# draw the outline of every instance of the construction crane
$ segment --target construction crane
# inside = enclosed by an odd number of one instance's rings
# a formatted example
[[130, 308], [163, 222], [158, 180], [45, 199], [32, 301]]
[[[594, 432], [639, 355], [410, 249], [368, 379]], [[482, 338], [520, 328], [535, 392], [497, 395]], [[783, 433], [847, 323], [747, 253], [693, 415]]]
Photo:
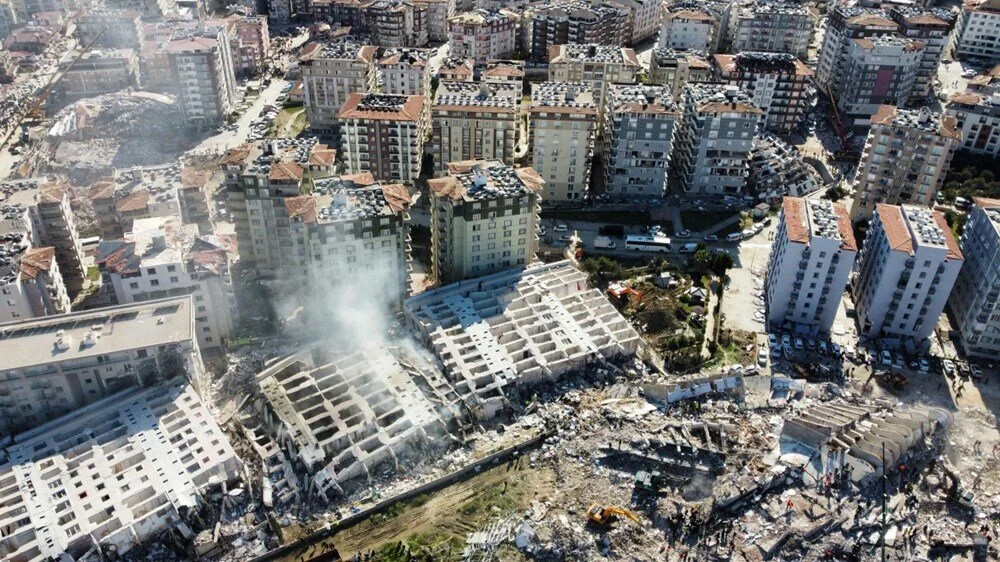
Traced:
[[614, 506], [600, 506], [595, 503], [590, 506], [587, 512], [588, 519], [594, 523], [603, 526], [610, 524], [615, 519], [619, 516], [624, 516], [639, 524], [640, 521], [637, 515], [631, 511], [625, 508]]
[[57, 84], [74, 65], [92, 48], [108, 28], [108, 26], [104, 26], [88, 44], [82, 47], [80, 51], [64, 68], [59, 70], [51, 76], [40, 94], [36, 96], [35, 101], [19, 120], [18, 124], [21, 128], [21, 142], [27, 142], [27, 126], [25, 122], [29, 119], [44, 119], [44, 113], [42, 110], [42, 106], [50, 95]]

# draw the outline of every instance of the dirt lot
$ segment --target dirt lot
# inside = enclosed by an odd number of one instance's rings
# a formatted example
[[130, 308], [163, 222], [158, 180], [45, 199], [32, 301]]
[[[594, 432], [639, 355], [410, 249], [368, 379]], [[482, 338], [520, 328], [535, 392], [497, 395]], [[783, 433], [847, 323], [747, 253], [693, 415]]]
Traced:
[[[531, 468], [523, 456], [516, 461], [494, 468], [475, 477], [431, 495], [419, 497], [400, 507], [395, 508], [341, 532], [308, 550], [283, 558], [287, 562], [303, 562], [324, 552], [333, 545], [342, 557], [346, 558], [401, 541], [409, 546], [412, 554], [431, 554], [438, 561], [458, 560], [469, 532], [479, 529], [488, 521], [516, 511], [523, 511], [533, 500], [546, 501], [554, 490], [555, 474], [547, 467]], [[393, 559], [386, 551], [379, 559]]]

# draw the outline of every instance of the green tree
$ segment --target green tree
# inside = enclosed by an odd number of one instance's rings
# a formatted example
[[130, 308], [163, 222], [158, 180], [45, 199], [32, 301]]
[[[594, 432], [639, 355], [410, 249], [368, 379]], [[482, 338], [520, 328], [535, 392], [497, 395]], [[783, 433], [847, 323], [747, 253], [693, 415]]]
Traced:
[[838, 201], [842, 199], [847, 196], [847, 191], [839, 185], [829, 188], [823, 195], [822, 198], [833, 201]]
[[697, 250], [692, 258], [691, 263], [695, 270], [701, 273], [709, 272], [713, 265], [713, 257], [711, 253], [705, 249]]
[[713, 255], [712, 259], [711, 269], [719, 278], [724, 277], [728, 269], [732, 268], [734, 264], [732, 256], [727, 253], [721, 253]]

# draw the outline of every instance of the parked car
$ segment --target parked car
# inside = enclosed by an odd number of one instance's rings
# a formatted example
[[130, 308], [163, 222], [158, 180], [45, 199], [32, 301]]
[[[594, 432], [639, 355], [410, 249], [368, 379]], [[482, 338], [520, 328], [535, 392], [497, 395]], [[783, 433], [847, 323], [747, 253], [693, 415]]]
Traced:
[[757, 362], [761, 366], [766, 366], [768, 357], [768, 352], [766, 347], [760, 345], [758, 352]]
[[569, 227], [565, 224], [558, 224], [552, 229], [556, 232], [567, 232]]
[[781, 342], [783, 346], [789, 346], [791, 342], [790, 336], [787, 334], [783, 334], [781, 337]]
[[704, 241], [708, 242], [712, 242], [720, 240], [716, 234], [709, 234], [704, 237]]
[[677, 238], [690, 238], [691, 236], [691, 231], [686, 229], [675, 234], [676, 239]]
[[983, 377], [983, 372], [980, 366], [976, 364], [970, 364], [971, 374], [973, 378], [980, 379]]
[[808, 339], [807, 342], [807, 348], [811, 351], [815, 351], [816, 349], [816, 341], [812, 339]]
[[950, 375], [954, 374], [956, 368], [955, 363], [948, 359], [944, 359], [942, 362], [942, 370], [946, 375]]
[[824, 354], [828, 353], [828, 345], [827, 341], [823, 340], [821, 340], [818, 344], [819, 351]]
[[925, 358], [921, 357], [918, 362], [918, 370], [921, 372], [926, 373], [930, 370], [930, 365], [929, 361]]
[[803, 340], [800, 338], [795, 338], [794, 343], [795, 349], [798, 350], [802, 350], [804, 347]]
[[769, 346], [773, 348], [776, 344], [777, 344], [778, 340], [777, 336], [773, 333], [768, 333], [768, 338]]
[[842, 350], [840, 345], [837, 343], [833, 343], [831, 344], [832, 352], [834, 355], [838, 356], [840, 355]]
[[881, 354], [881, 361], [883, 365], [888, 366], [892, 366], [893, 360], [891, 353], [887, 350], [882, 350], [880, 356]]
[[573, 236], [572, 236], [568, 234], [565, 234], [561, 236], [560, 235], [559, 240], [563, 242], [569, 242], [573, 240]]

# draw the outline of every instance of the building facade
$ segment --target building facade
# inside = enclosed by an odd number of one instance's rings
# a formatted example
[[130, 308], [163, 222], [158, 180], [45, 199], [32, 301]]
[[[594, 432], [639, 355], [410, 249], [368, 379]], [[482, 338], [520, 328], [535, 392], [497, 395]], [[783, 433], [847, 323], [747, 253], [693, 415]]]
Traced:
[[788, 53], [800, 59], [809, 59], [808, 48], [812, 39], [816, 18], [807, 6], [794, 4], [776, 3], [764, 1], [750, 3], [737, 7], [730, 24], [732, 29], [731, 52], [740, 53], [749, 51], [754, 52]]
[[1000, 296], [1000, 200], [976, 197], [961, 236], [961, 248], [965, 261], [962, 267], [961, 275], [957, 278], [948, 303], [961, 336], [961, 344], [966, 354], [987, 359], [994, 359], [1000, 355], [1000, 307], [996, 304]]
[[749, 97], [736, 86], [705, 83], [698, 83], [685, 86], [683, 101], [683, 119], [674, 138], [676, 163], [671, 171], [672, 180], [686, 195], [697, 196], [711, 194], [741, 194], [746, 186], [753, 143], [763, 112]]
[[713, 59], [716, 79], [738, 87], [750, 97], [755, 105], [765, 111], [763, 129], [780, 134], [789, 134], [801, 127], [814, 99], [812, 84], [813, 71], [793, 55], [784, 53], [742, 52], [736, 55], [715, 55]]
[[540, 174], [545, 183], [545, 189], [542, 199], [547, 204], [583, 201], [588, 191], [598, 122], [598, 105], [599, 93], [585, 83], [546, 82], [533, 84], [529, 120], [530, 134], [528, 151], [531, 156], [532, 167]]
[[371, 172], [379, 181], [404, 182], [413, 182], [419, 177], [422, 163], [424, 139], [427, 129], [425, 97], [421, 95], [410, 96], [398, 95], [353, 93], [349, 95], [337, 117], [343, 138], [342, 154], [349, 173]]
[[510, 57], [517, 48], [516, 40], [517, 14], [506, 10], [486, 10], [481, 9], [449, 17], [447, 23], [450, 57], [471, 58], [482, 61], [489, 59], [500, 59]]
[[138, 59], [135, 51], [130, 48], [104, 51], [92, 51], [85, 54], [68, 69], [59, 83], [63, 94], [69, 98], [92, 97], [107, 93], [120, 91], [131, 87], [136, 88], [140, 86]]
[[643, 71], [635, 52], [629, 48], [591, 44], [581, 45], [550, 45], [549, 62], [549, 80], [553, 82], [576, 82], [588, 84], [598, 95], [598, 103], [599, 113], [603, 116], [608, 85], [614, 83], [636, 83], [637, 75]]
[[600, 142], [605, 175], [605, 192], [612, 196], [631, 197], [662, 197], [666, 190], [675, 130], [680, 119], [680, 111], [668, 87], [618, 84], [611, 84], [608, 89], [605, 119], [603, 123], [604, 131]]
[[872, 125], [854, 178], [855, 196], [850, 216], [854, 222], [869, 220], [878, 203], [920, 205], [927, 207], [932, 205], [949, 167], [952, 156], [961, 140], [954, 117], [933, 113], [927, 109], [909, 110], [883, 105], [872, 119]]
[[954, 118], [956, 128], [960, 131], [961, 139], [960, 149], [969, 153], [986, 155], [994, 157], [1000, 156], [1000, 76], [997, 76], [998, 88], [993, 90], [973, 91], [952, 94], [945, 108], [946, 114]]
[[431, 113], [433, 131], [432, 138], [436, 176], [445, 174], [449, 163], [470, 160], [497, 160], [508, 163], [513, 162], [518, 135], [518, 120], [521, 108], [522, 90], [520, 84], [504, 83], [482, 83], [451, 81], [440, 81]]
[[375, 83], [375, 62], [377, 47], [349, 43], [316, 43], [306, 47], [299, 59], [299, 66], [301, 70], [310, 130], [320, 134], [330, 135], [334, 133], [337, 125], [337, 116], [349, 95], [356, 92], [363, 93], [372, 91]]
[[923, 56], [924, 42], [911, 40], [895, 35], [885, 35], [871, 38], [854, 39], [850, 42], [844, 67], [844, 79], [834, 93], [838, 108], [847, 125], [862, 129], [868, 127], [872, 118], [882, 104], [892, 104], [902, 107], [911, 96]]
[[439, 283], [445, 284], [489, 274], [511, 268], [524, 267], [532, 262], [538, 249], [539, 203], [543, 182], [531, 168], [513, 168], [497, 160], [477, 160], [449, 163], [447, 177], [428, 180], [431, 197], [432, 271]]
[[663, 48], [657, 48], [651, 54], [649, 77], [649, 83], [668, 86], [673, 94], [675, 101], [681, 99], [686, 84], [690, 82], [707, 82], [712, 80], [712, 68], [710, 63], [700, 52], [696, 52]]
[[379, 56], [376, 62], [377, 78], [381, 93], [403, 95], [426, 95], [430, 90], [430, 72], [429, 59], [432, 52], [428, 49], [388, 49]]
[[706, 12], [690, 9], [683, 9], [672, 11], [668, 9], [663, 13], [657, 46], [659, 48], [681, 49], [699, 51], [707, 53], [712, 51], [715, 42], [718, 25], [716, 18]]
[[4, 304], [0, 308], [0, 323], [15, 322], [46, 316], [70, 312], [71, 303], [55, 258], [55, 249], [51, 247], [29, 248], [29, 237], [27, 233], [9, 233], [2, 236], [3, 240], [0, 244], [5, 256], [0, 262], [0, 298]]
[[1000, 64], [1000, 14], [1000, 0], [971, 0], [964, 4], [956, 27], [955, 46], [954, 51], [957, 57], [985, 59], [991, 65]]
[[858, 261], [857, 273], [853, 286], [859, 334], [868, 340], [880, 340], [888, 345], [918, 348], [925, 346], [927, 337], [932, 334], [961, 268], [964, 258], [942, 213], [921, 207], [878, 204], [872, 218]]
[[236, 81], [228, 27], [220, 26], [185, 32], [177, 36], [166, 45], [172, 73], [176, 86], [182, 114], [187, 124], [200, 127], [210, 127], [220, 125], [227, 115], [231, 113], [237, 101]]
[[530, 60], [539, 61], [548, 61], [549, 45], [578, 44], [592, 44], [622, 46], [627, 43], [630, 31], [628, 13], [624, 7], [609, 1], [588, 2], [583, 0], [567, 0], [532, 7], [524, 13], [522, 23], [525, 52]]
[[794, 197], [783, 197], [777, 230], [768, 262], [765, 284], [765, 298], [768, 330], [786, 330], [811, 334], [829, 334], [835, 320], [858, 250], [846, 209], [842, 204], [817, 199], [807, 200]]

